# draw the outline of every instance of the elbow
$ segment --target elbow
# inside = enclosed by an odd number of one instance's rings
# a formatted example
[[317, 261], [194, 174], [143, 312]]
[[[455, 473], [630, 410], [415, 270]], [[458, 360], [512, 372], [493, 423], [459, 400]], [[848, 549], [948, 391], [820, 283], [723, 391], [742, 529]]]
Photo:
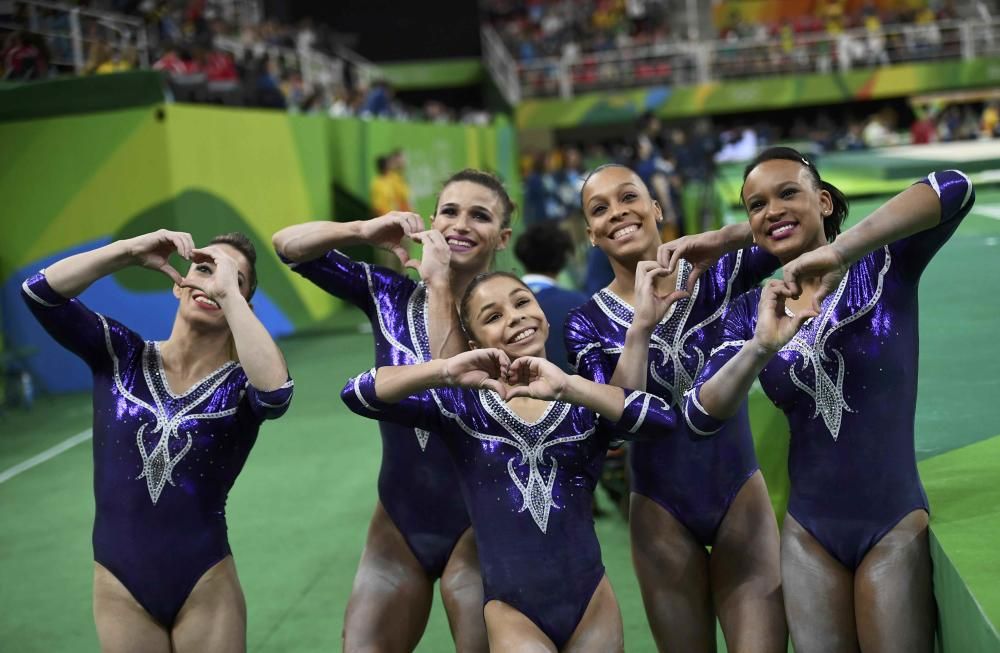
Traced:
[[272, 235], [272, 245], [275, 251], [282, 260], [293, 262], [299, 262], [303, 253], [300, 247], [296, 246], [296, 240], [290, 232], [291, 228], [285, 228]]

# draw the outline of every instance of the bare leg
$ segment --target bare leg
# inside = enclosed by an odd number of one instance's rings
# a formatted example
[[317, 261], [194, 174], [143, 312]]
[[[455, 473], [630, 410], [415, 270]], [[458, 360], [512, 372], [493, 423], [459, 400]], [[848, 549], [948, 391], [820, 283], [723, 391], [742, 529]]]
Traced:
[[425, 629], [432, 602], [432, 583], [382, 506], [380, 501], [376, 506], [346, 612], [344, 630], [344, 650], [349, 653], [374, 652], [386, 653], [413, 651]]
[[921, 509], [908, 514], [868, 552], [855, 574], [855, 614], [861, 646], [866, 653], [886, 653], [896, 651], [910, 653], [931, 653], [934, 649], [935, 609], [932, 587], [932, 575], [928, 531], [928, 514]]
[[142, 651], [152, 653], [171, 653], [171, 644], [169, 635], [164, 627], [157, 623], [113, 574], [101, 565], [95, 562], [93, 601], [94, 617], [102, 653], [130, 653], [134, 651]]
[[652, 500], [639, 494], [631, 493], [630, 526], [633, 563], [639, 582], [647, 617], [659, 651], [681, 651], [695, 653], [702, 651], [715, 652], [715, 619], [709, 585], [709, 558], [705, 549], [675, 517]]
[[624, 649], [624, 640], [622, 619], [618, 604], [609, 580], [606, 575], [599, 584], [593, 595], [583, 616], [563, 650], [566, 653], [587, 653], [597, 651], [604, 653], [622, 653]]
[[759, 471], [747, 480], [732, 503], [719, 528], [710, 559], [712, 594], [728, 650], [743, 653], [786, 652], [787, 648], [787, 633], [781, 587], [780, 540], [776, 520], [763, 477]]
[[793, 645], [796, 653], [850, 653], [859, 651], [855, 621], [854, 594], [854, 574], [831, 556], [820, 543], [789, 514], [785, 518], [781, 541], [781, 565], [785, 608]]
[[246, 651], [246, 603], [237, 575], [233, 557], [227, 556], [204, 574], [198, 581], [181, 609], [171, 635], [175, 653], [210, 651], [222, 653], [240, 653]]
[[556, 647], [537, 625], [522, 613], [508, 604], [498, 600], [491, 600], [484, 606], [484, 614], [488, 635], [490, 651], [526, 653], [557, 653]]
[[456, 648], [457, 653], [487, 652], [489, 650], [483, 611], [484, 592], [477, 551], [472, 528], [465, 531], [456, 545], [442, 574], [440, 585], [440, 591]]

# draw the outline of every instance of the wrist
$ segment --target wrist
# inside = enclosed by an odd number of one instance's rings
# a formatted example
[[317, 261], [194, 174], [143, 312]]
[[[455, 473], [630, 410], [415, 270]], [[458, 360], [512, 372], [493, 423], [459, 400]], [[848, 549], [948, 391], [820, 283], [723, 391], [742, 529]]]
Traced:
[[754, 337], [744, 345], [743, 349], [752, 355], [755, 360], [762, 361], [768, 360], [776, 354], [780, 350], [781, 346], [774, 346], [773, 344], [765, 343]]
[[561, 391], [557, 393], [556, 400], [581, 405], [587, 394], [587, 390], [586, 386], [588, 381], [582, 377], [577, 375], [567, 375], [567, 382]]
[[449, 387], [455, 387], [455, 380], [449, 369], [450, 358], [446, 359], [434, 359], [429, 364], [433, 366], [432, 371], [432, 376], [435, 382], [435, 385]]
[[655, 324], [648, 325], [637, 321], [633, 321], [628, 328], [626, 332], [626, 339], [627, 343], [648, 343], [655, 328]]
[[831, 250], [839, 261], [842, 271], [846, 271], [848, 267], [856, 261], [856, 257], [852, 254], [852, 249], [850, 246], [850, 236], [841, 235], [833, 242], [829, 244]]
[[725, 253], [753, 245], [753, 237], [749, 222], [742, 222], [737, 224], [726, 225], [719, 230], [723, 243], [723, 249]]

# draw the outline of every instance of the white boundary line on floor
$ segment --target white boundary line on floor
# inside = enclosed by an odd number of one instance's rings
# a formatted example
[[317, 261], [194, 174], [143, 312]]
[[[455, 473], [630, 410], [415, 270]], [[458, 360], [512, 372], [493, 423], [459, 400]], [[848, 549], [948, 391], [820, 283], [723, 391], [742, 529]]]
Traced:
[[982, 206], [974, 206], [972, 212], [977, 215], [990, 218], [997, 220], [1000, 220], [1000, 205], [994, 204], [987, 204]]
[[85, 441], [91, 439], [93, 430], [89, 428], [42, 452], [0, 473], [0, 484], [4, 483], [17, 475], [51, 459], [60, 454]]

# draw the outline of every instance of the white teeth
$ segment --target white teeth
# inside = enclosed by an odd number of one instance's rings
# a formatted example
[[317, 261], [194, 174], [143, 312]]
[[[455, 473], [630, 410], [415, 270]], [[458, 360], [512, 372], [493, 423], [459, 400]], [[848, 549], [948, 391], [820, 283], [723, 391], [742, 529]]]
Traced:
[[794, 228], [795, 224], [789, 224], [778, 228], [772, 231], [771, 234], [774, 235], [784, 233]]
[[620, 229], [612, 234], [612, 239], [619, 239], [625, 236], [635, 232], [639, 229], [637, 225], [630, 225]]
[[450, 245], [454, 245], [464, 247], [471, 247], [472, 243], [466, 240], [462, 240], [450, 238], [446, 242]]
[[515, 337], [514, 342], [518, 342], [523, 340], [533, 335], [537, 330], [532, 328], [533, 329], [528, 329], [522, 332]]
[[201, 295], [194, 298], [194, 301], [201, 304], [211, 306], [218, 308], [219, 307], [218, 303], [211, 299], [206, 296]]

